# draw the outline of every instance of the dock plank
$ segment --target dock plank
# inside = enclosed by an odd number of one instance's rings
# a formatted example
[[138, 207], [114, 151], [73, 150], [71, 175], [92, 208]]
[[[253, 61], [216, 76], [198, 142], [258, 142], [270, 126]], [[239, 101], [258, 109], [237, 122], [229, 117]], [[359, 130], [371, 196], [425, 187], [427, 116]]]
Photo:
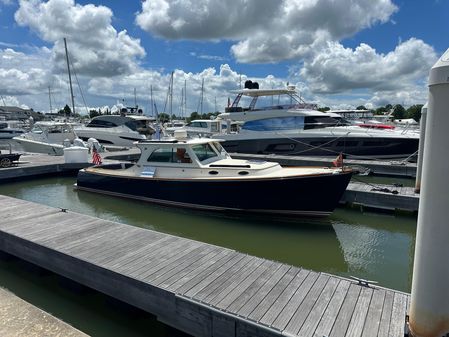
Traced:
[[364, 326], [369, 307], [373, 293], [373, 288], [364, 287], [361, 291], [353, 314], [347, 330], [346, 337], [354, 337], [361, 336]]
[[294, 314], [285, 329], [286, 332], [292, 333], [296, 335], [303, 325], [307, 317], [310, 313], [314, 305], [317, 301], [330, 279], [328, 275], [324, 274], [320, 274], [320, 275]]
[[346, 336], [346, 333], [356, 306], [357, 301], [362, 288], [358, 286], [353, 283], [351, 284], [336, 319], [331, 331], [330, 337], [342, 337]]
[[327, 308], [319, 322], [315, 332], [315, 336], [329, 336], [332, 329], [336, 321], [339, 312], [341, 308], [348, 291], [351, 283], [346, 280], [340, 280], [340, 281], [334, 294], [331, 299]]
[[309, 314], [306, 318], [303, 324], [297, 334], [304, 337], [313, 336], [316, 329], [325, 312], [336, 289], [340, 281], [339, 279], [331, 277], [328, 281], [325, 287], [320, 295], [313, 305], [313, 306]]
[[381, 289], [375, 289], [372, 298], [371, 303], [369, 307], [365, 325], [363, 330], [362, 337], [377, 337], [381, 318], [382, 310], [384, 304], [385, 296], [385, 290]]
[[258, 308], [266, 308], [269, 304], [259, 306], [251, 311], [251, 317], [257, 321], [270, 327], [287, 304], [296, 291], [301, 285], [309, 273], [307, 270], [295, 268], [294, 267], [289, 269], [287, 273], [285, 274], [268, 294], [264, 300], [266, 302], [271, 304], [268, 310], [261, 310]]

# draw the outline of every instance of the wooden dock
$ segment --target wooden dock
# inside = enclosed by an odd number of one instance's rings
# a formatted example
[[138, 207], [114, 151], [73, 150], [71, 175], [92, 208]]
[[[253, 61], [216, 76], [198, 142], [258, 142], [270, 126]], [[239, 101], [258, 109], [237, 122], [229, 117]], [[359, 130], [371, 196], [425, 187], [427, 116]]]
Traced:
[[363, 286], [352, 280], [300, 268], [240, 253], [233, 250], [149, 230], [104, 220], [76, 213], [0, 195], [0, 250], [16, 256], [154, 314], [164, 323], [196, 336], [320, 336], [404, 337], [405, 319], [410, 300], [409, 294], [384, 288]]
[[7, 182], [16, 179], [29, 178], [46, 175], [74, 172], [76, 172], [81, 169], [92, 165], [92, 163], [65, 163], [63, 156], [52, 156], [45, 154], [25, 154], [20, 157], [19, 163], [7, 168], [0, 168], [0, 182]]
[[366, 207], [375, 210], [402, 211], [409, 212], [418, 212], [419, 206], [419, 194], [416, 194], [413, 187], [398, 187], [390, 185], [370, 184], [359, 182], [350, 182], [340, 202], [342, 204], [347, 204], [357, 206]]

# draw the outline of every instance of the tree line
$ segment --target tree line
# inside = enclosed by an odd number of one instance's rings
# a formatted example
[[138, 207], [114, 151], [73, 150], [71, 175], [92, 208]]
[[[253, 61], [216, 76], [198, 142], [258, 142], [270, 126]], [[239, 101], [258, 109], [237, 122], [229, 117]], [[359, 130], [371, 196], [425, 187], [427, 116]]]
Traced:
[[[367, 109], [365, 106], [361, 105], [356, 108], [356, 110], [366, 110], [370, 111], [375, 115], [388, 115], [391, 111], [392, 119], [409, 119], [409, 118], [413, 119], [417, 122], [419, 122], [421, 118], [421, 110], [423, 106], [422, 104], [413, 105], [406, 109], [400, 104], [393, 105], [389, 104], [375, 109]], [[317, 110], [324, 112], [331, 109], [328, 107], [323, 107]]]

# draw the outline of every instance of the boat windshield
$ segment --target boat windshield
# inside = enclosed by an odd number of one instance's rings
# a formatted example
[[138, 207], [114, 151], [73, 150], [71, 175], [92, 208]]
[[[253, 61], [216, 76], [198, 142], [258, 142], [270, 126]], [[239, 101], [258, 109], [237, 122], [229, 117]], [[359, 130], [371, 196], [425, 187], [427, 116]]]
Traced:
[[222, 155], [226, 156], [227, 154], [226, 150], [223, 147], [219, 142], [213, 142], [213, 145], [218, 152]]
[[200, 144], [192, 146], [192, 149], [195, 154], [200, 162], [202, 162], [208, 159], [219, 156], [218, 155], [210, 144], [206, 143], [207, 144]]

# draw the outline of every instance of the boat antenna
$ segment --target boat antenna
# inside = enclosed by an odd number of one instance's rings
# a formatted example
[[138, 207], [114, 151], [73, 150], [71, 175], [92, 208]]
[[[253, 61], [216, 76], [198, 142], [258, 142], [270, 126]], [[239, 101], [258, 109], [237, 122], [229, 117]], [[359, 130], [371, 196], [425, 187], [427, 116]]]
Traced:
[[70, 88], [71, 97], [72, 105], [72, 111], [74, 115], [75, 113], [75, 107], [73, 91], [71, 77], [70, 66], [68, 52], [66, 39], [65, 37], [63, 38], [64, 42], [66, 57], [68, 72]]
[[136, 109], [137, 111], [137, 104], [136, 93], [136, 89], [134, 86], [134, 101]]

